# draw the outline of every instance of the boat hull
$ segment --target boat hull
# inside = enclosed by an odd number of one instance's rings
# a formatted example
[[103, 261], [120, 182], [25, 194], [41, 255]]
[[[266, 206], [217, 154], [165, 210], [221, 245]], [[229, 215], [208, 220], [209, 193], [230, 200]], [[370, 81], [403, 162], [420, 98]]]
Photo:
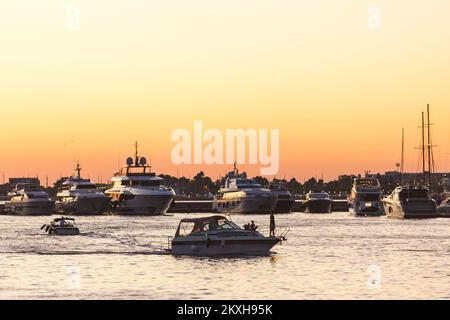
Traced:
[[384, 216], [385, 214], [385, 209], [382, 202], [368, 202], [371, 204], [367, 205], [366, 206], [366, 202], [359, 202], [355, 204], [354, 202], [350, 202], [349, 205], [349, 211], [351, 215], [358, 217], [375, 217]]
[[174, 196], [170, 195], [136, 195], [133, 199], [127, 200], [120, 204], [114, 203], [112, 207], [108, 212], [109, 214], [118, 215], [146, 215], [150, 216], [161, 215], [166, 214], [173, 201]]
[[391, 200], [386, 200], [384, 203], [386, 214], [388, 218], [407, 219], [420, 219], [439, 218], [439, 213], [437, 212], [435, 203], [431, 200], [423, 200], [411, 201], [407, 204], [403, 204], [395, 202]]
[[437, 212], [439, 216], [439, 217], [446, 218], [450, 218], [450, 206], [440, 206], [437, 208]]
[[5, 207], [7, 211], [17, 215], [52, 215], [55, 211], [55, 203], [52, 201], [32, 201], [28, 202], [15, 202], [7, 203]]
[[221, 213], [228, 213], [251, 214], [268, 214], [273, 213], [277, 205], [278, 200], [276, 196], [258, 196], [256, 197], [245, 197], [233, 199], [214, 199], [213, 204], [213, 211]]
[[56, 212], [69, 215], [98, 215], [102, 214], [109, 208], [110, 204], [110, 199], [106, 197], [100, 198], [83, 198], [70, 202], [56, 202]]
[[52, 235], [63, 235], [67, 236], [72, 235], [79, 235], [80, 233], [78, 228], [74, 227], [51, 227], [49, 230], [49, 234]]
[[308, 200], [304, 202], [305, 212], [308, 213], [331, 213], [332, 209], [332, 200], [326, 199], [322, 199], [320, 200]]
[[264, 238], [266, 239], [250, 240], [243, 239], [239, 240], [226, 239], [205, 241], [207, 240], [189, 241], [182, 240], [182, 241], [173, 240], [171, 253], [174, 255], [203, 256], [227, 256], [250, 255], [268, 255], [273, 247], [281, 241], [276, 238]]
[[295, 200], [291, 199], [278, 199], [276, 206], [274, 210], [274, 213], [291, 213], [293, 209], [294, 203], [295, 205]]

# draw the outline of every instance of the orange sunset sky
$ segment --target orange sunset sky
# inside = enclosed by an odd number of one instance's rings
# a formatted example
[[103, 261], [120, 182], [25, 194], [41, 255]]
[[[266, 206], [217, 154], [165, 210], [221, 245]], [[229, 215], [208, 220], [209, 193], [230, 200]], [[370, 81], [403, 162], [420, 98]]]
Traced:
[[[150, 157], [155, 172], [192, 176], [201, 169], [216, 178], [230, 166], [175, 166], [171, 161], [171, 132], [179, 128], [193, 129], [193, 120], [201, 120], [206, 128], [255, 128], [280, 129], [280, 177], [296, 177], [301, 180], [316, 175], [330, 179], [346, 173], [381, 172], [394, 169], [400, 157], [402, 126], [406, 132], [406, 170], [415, 172], [417, 167], [420, 117], [428, 102], [431, 106], [437, 170], [450, 172], [450, 2], [446, 0], [309, 1], [293, 0], [126, 0], [67, 1], [63, 0], [16, 0], [0, 2], [0, 172], [6, 177], [39, 175], [43, 183], [47, 175], [52, 182], [62, 175], [71, 175], [78, 159], [81, 163], [84, 175], [96, 180], [100, 176], [106, 181], [133, 151], [133, 142], [139, 140], [141, 154]], [[380, 28], [369, 27], [369, 5], [379, 6], [381, 15]], [[79, 28], [73, 24], [74, 8], [80, 8]], [[247, 167], [251, 176], [259, 173], [258, 167]]]

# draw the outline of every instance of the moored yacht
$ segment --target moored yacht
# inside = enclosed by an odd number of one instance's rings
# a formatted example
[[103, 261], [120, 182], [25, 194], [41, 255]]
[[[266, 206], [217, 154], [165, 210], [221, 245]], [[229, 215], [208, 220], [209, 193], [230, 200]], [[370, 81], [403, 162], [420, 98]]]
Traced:
[[270, 213], [274, 211], [276, 207], [278, 199], [276, 195], [271, 192], [271, 190], [264, 188], [253, 179], [247, 178], [247, 174], [245, 173], [240, 174], [235, 164], [234, 171], [229, 172], [225, 179], [224, 184], [217, 195], [214, 197], [213, 204], [213, 211], [217, 212], [234, 213]]
[[171, 242], [171, 251], [173, 255], [213, 256], [228, 255], [267, 255], [273, 247], [284, 239], [288, 229], [282, 235], [278, 237], [274, 235], [267, 237], [255, 230], [250, 230], [242, 229], [234, 223], [223, 216], [210, 216], [212, 217], [182, 219], [174, 237]]
[[428, 188], [420, 186], [416, 187], [412, 186], [399, 186], [391, 194], [383, 199], [384, 204], [387, 216], [391, 218], [410, 219], [436, 218], [438, 215], [436, 207], [436, 202], [430, 197]]
[[272, 192], [277, 198], [277, 204], [274, 210], [274, 213], [291, 213], [295, 202], [295, 198], [293, 194], [288, 190], [286, 184], [281, 182], [280, 180], [273, 180], [269, 185], [268, 189], [272, 191]]
[[350, 196], [348, 200], [350, 213], [356, 216], [380, 216], [384, 215], [384, 209], [383, 204], [381, 199], [382, 195], [381, 186], [377, 178], [356, 178], [353, 185]]
[[450, 197], [444, 199], [437, 208], [437, 212], [440, 218], [441, 217], [450, 218]]
[[111, 198], [112, 205], [111, 214], [136, 215], [158, 215], [165, 214], [169, 208], [173, 200], [175, 193], [173, 189], [164, 185], [164, 180], [151, 171], [151, 167], [147, 163], [146, 158], [138, 156], [137, 143], [135, 145], [135, 158], [127, 158], [127, 166], [121, 169], [121, 172], [115, 175], [111, 180], [113, 184], [111, 188], [104, 192]]
[[332, 209], [332, 204], [333, 202], [328, 193], [324, 191], [311, 191], [306, 195], [306, 199], [302, 202], [306, 213], [331, 213]]
[[7, 194], [12, 198], [5, 203], [5, 209], [9, 212], [20, 215], [48, 215], [54, 213], [55, 204], [50, 198], [48, 194], [38, 185], [25, 183], [23, 184], [17, 184], [14, 190]]
[[97, 188], [97, 186], [88, 179], [81, 179], [81, 169], [78, 162], [76, 169], [77, 175], [68, 179], [62, 183], [62, 187], [56, 195], [57, 200], [55, 204], [57, 212], [66, 214], [77, 215], [90, 215], [103, 214], [109, 206], [110, 200], [102, 191]]

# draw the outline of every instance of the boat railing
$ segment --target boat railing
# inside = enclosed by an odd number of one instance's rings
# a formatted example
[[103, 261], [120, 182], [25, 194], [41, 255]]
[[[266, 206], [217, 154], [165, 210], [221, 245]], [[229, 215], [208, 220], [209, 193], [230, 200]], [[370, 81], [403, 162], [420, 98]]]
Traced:
[[[290, 231], [290, 227], [286, 226], [279, 226], [275, 228], [275, 232], [274, 233], [276, 238], [283, 239], [281, 240], [286, 241], [286, 237], [287, 235]], [[269, 236], [270, 234], [270, 230], [269, 228], [265, 228], [256, 230], [265, 236]]]

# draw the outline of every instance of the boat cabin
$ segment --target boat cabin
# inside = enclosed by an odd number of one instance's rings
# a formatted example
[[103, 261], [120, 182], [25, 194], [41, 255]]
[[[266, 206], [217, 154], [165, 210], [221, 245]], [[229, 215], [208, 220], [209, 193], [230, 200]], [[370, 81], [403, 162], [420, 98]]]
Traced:
[[197, 234], [201, 235], [202, 234], [209, 231], [222, 230], [231, 230], [242, 229], [234, 223], [223, 216], [210, 216], [212, 217], [199, 218], [195, 218], [183, 219], [180, 223], [175, 235], [175, 237], [182, 237], [189, 236]]

